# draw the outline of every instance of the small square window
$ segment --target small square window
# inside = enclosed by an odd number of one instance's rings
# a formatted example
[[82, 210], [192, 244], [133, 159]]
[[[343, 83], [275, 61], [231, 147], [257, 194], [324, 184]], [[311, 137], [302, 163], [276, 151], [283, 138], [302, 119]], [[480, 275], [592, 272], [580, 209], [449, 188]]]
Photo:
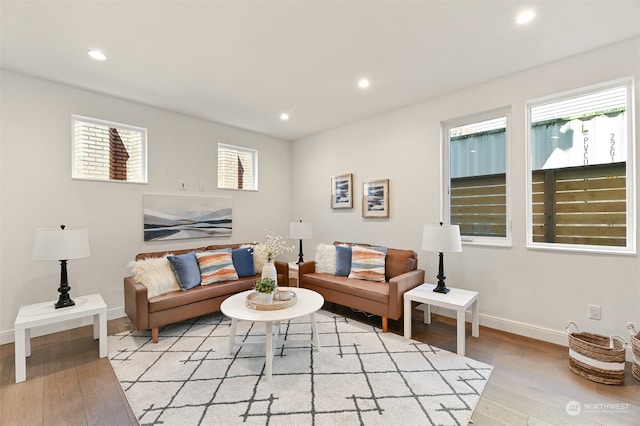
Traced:
[[72, 150], [72, 178], [79, 179], [119, 182], [147, 183], [146, 146], [146, 129], [117, 123], [73, 115], [72, 120], [73, 143]]
[[252, 190], [258, 190], [257, 164], [257, 150], [250, 149], [226, 144], [218, 143], [218, 189], [225, 189]]

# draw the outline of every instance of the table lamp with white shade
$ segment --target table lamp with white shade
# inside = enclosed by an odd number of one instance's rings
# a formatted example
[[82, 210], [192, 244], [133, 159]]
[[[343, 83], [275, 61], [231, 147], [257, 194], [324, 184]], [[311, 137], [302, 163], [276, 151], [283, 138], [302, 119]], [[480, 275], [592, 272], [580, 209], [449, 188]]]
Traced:
[[312, 238], [312, 228], [311, 223], [306, 222], [306, 223], [301, 220], [298, 222], [291, 222], [290, 224], [289, 239], [299, 239], [299, 255], [298, 264], [304, 262], [303, 256], [302, 243], [302, 239], [308, 239]]
[[444, 273], [444, 252], [461, 252], [462, 250], [459, 225], [444, 225], [441, 221], [439, 225], [424, 225], [423, 231], [422, 250], [433, 252], [439, 252], [439, 271], [437, 276], [438, 280], [437, 287], [432, 291], [442, 293], [448, 293], [449, 291], [445, 284], [446, 277]]
[[32, 255], [32, 260], [56, 260], [60, 261], [61, 268], [60, 283], [58, 290], [60, 294], [59, 299], [55, 304], [56, 309], [65, 307], [74, 306], [75, 302], [70, 298], [69, 293], [70, 288], [67, 277], [67, 260], [86, 257], [90, 256], [88, 233], [86, 228], [74, 229], [65, 229], [65, 225], [61, 225], [60, 229], [56, 228], [42, 228], [36, 229], [34, 239]]

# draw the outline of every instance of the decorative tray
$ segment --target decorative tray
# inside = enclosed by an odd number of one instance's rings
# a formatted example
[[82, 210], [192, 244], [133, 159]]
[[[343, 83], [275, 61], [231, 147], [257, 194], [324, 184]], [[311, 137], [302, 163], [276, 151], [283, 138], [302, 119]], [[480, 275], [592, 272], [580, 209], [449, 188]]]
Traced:
[[246, 305], [251, 309], [268, 311], [273, 310], [277, 310], [286, 308], [296, 303], [297, 299], [295, 292], [289, 290], [285, 291], [279, 289], [274, 296], [272, 304], [266, 304], [258, 303], [258, 292], [253, 292], [248, 295], [246, 301]]

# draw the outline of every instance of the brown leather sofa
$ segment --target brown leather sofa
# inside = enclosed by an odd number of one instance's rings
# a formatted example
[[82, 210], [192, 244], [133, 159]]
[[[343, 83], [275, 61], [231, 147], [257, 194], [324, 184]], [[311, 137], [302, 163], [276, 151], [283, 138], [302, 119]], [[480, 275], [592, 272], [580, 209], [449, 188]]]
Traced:
[[[147, 294], [147, 287], [130, 276], [124, 278], [125, 312], [137, 330], [144, 330], [151, 329], [153, 342], [157, 344], [159, 328], [177, 322], [214, 312], [219, 311], [221, 303], [228, 297], [236, 293], [251, 289], [260, 276], [260, 272], [256, 270], [256, 276], [241, 278], [237, 280], [203, 286], [199, 285], [186, 291], [180, 290], [173, 291], [149, 298]], [[213, 250], [227, 248], [235, 249], [247, 244], [230, 244], [226, 245], [214, 245], [190, 249], [142, 253], [138, 254], [135, 259], [139, 260], [152, 257], [162, 257], [169, 253], [177, 255], [195, 251]], [[278, 275], [278, 284], [284, 286], [288, 285], [289, 279], [289, 268], [287, 262], [274, 261]]]
[[[417, 269], [418, 261], [416, 251], [388, 248], [385, 260], [385, 282], [375, 282], [315, 272], [315, 261], [309, 261], [299, 264], [298, 279], [300, 287], [311, 289], [321, 294], [327, 302], [332, 302], [376, 315], [381, 316], [383, 333], [388, 331], [388, 319], [399, 320], [403, 315], [403, 296], [406, 291], [424, 283], [425, 271]], [[334, 242], [334, 245], [350, 245], [373, 246], [369, 244]]]

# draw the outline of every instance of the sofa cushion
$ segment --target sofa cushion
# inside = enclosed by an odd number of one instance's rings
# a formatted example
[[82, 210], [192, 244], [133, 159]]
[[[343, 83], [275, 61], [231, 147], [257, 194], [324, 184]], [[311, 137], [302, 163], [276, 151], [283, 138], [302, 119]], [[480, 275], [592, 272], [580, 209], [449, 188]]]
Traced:
[[246, 247], [244, 248], [240, 248], [232, 250], [232, 258], [234, 266], [239, 277], [243, 277], [254, 276], [256, 275], [254, 264], [253, 255], [253, 249]]
[[347, 277], [351, 270], [352, 255], [352, 251], [351, 246], [336, 245], [336, 269], [334, 275]]
[[201, 283], [203, 285], [207, 285], [220, 282], [238, 279], [238, 275], [234, 266], [232, 259], [232, 251], [229, 247], [225, 249], [197, 252], [196, 255], [200, 269]]
[[316, 267], [315, 272], [320, 273], [335, 274], [336, 270], [336, 247], [333, 245], [324, 244], [321, 243], [316, 247], [315, 256]]
[[200, 284], [201, 279], [199, 267], [195, 252], [193, 251], [179, 255], [172, 255], [166, 256], [178, 281], [180, 288], [184, 291], [188, 290]]
[[135, 281], [142, 283], [147, 289], [147, 296], [148, 298], [180, 289], [177, 279], [166, 256], [158, 257], [142, 258], [129, 264]]
[[197, 286], [188, 291], [176, 291], [163, 294], [149, 299], [149, 313], [159, 312], [207, 300], [218, 297], [225, 297], [242, 291], [251, 289], [256, 281], [256, 277], [248, 277], [233, 281], [223, 282], [215, 285], [203, 286]]
[[337, 276], [326, 274], [310, 273], [304, 275], [304, 286], [313, 289], [317, 287], [333, 291], [347, 294], [351, 297], [357, 297], [385, 304], [389, 303], [389, 285], [385, 282], [375, 282], [351, 279], [346, 277]]
[[381, 282], [385, 281], [385, 260], [387, 249], [386, 247], [367, 247], [355, 245], [351, 247], [352, 251], [351, 271], [348, 276], [350, 278]]

